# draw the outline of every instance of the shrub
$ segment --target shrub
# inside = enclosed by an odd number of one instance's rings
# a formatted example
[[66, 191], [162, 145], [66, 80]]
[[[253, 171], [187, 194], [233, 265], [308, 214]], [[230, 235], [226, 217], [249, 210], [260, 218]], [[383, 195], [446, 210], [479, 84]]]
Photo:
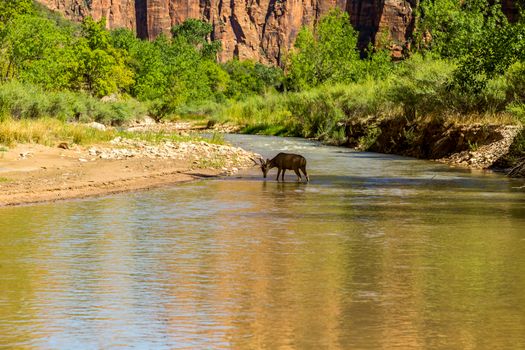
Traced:
[[430, 114], [450, 108], [451, 104], [450, 97], [447, 90], [451, 82], [455, 67], [453, 63], [449, 61], [416, 55], [405, 62], [395, 74], [391, 76], [388, 88], [386, 92], [388, 100], [403, 107], [406, 118], [414, 119], [419, 114]]
[[0, 122], [0, 144], [10, 145], [18, 143], [39, 143], [47, 145], [51, 145], [56, 142], [66, 140], [79, 144], [86, 144], [103, 141], [108, 141], [115, 137], [114, 131], [101, 131], [79, 124], [73, 124], [65, 123], [53, 118], [43, 118], [36, 120], [23, 119], [19, 120], [8, 119]]
[[115, 102], [102, 102], [97, 99], [81, 93], [65, 92], [47, 92], [36, 86], [13, 81], [0, 85], [0, 115], [17, 119], [36, 119], [46, 117], [51, 117], [66, 121], [79, 121], [86, 122], [95, 120], [107, 124], [119, 125], [127, 121], [140, 118], [145, 115], [147, 110], [146, 105], [130, 98]]

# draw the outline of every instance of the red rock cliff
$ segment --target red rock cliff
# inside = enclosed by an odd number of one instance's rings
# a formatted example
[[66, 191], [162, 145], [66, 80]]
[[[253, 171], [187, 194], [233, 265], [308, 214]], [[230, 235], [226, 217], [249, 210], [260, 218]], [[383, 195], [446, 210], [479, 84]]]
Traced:
[[91, 14], [96, 20], [106, 16], [108, 28], [125, 27], [135, 30], [140, 37], [152, 39], [161, 33], [167, 33], [173, 25], [179, 24], [188, 18], [200, 18], [213, 24], [213, 38], [222, 41], [223, 47], [220, 59], [225, 60], [235, 57], [242, 59], [249, 58], [271, 63], [282, 63], [286, 51], [292, 46], [298, 32], [302, 26], [314, 23], [326, 12], [335, 7], [342, 9], [350, 14], [352, 23], [360, 33], [360, 41], [363, 46], [377, 38], [392, 43], [393, 55], [399, 55], [412, 30], [414, 19], [413, 10], [416, 0], [191, 0], [38, 0], [51, 9], [60, 11], [69, 18], [77, 20]]
[[103, 17], [107, 18], [107, 24], [108, 28], [112, 28], [125, 27], [131, 29], [136, 30], [136, 10], [135, 6], [136, 0], [36, 0], [49, 8], [60, 12], [64, 14], [67, 19], [80, 20], [84, 17], [91, 16], [97, 20]]

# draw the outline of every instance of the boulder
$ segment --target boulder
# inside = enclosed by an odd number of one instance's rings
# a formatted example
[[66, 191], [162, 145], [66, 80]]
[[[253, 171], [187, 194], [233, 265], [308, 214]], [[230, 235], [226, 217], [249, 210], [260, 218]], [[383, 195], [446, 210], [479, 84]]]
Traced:
[[93, 122], [86, 125], [88, 126], [101, 131], [105, 131], [106, 130], [106, 126], [103, 124], [97, 122]]
[[115, 94], [110, 94], [110, 95], [102, 97], [101, 100], [101, 102], [117, 102], [118, 100], [118, 96]]

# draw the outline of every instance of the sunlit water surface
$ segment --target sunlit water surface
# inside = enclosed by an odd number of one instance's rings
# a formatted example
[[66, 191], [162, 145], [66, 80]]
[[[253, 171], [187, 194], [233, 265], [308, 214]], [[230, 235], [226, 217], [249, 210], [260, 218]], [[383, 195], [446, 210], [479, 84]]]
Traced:
[[311, 183], [297, 183], [290, 173], [285, 184], [274, 181], [275, 169], [264, 182], [257, 168], [239, 178], [200, 181], [154, 190], [83, 200], [0, 209], [0, 348], [55, 349], [141, 348], [162, 349], [256, 348], [441, 349], [525, 349], [525, 196], [521, 181], [511, 181], [501, 175], [452, 169], [440, 164], [399, 157], [357, 152], [299, 140], [244, 136], [230, 136], [234, 143], [270, 156], [286, 149], [307, 156]]

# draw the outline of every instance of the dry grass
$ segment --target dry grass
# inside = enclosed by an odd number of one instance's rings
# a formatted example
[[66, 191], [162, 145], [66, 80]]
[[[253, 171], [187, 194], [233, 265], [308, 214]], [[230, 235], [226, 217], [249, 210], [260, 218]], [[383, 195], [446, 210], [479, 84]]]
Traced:
[[514, 115], [510, 113], [506, 112], [501, 112], [499, 113], [485, 113], [453, 114], [450, 113], [445, 116], [445, 119], [449, 122], [456, 125], [470, 125], [474, 124], [495, 125], [520, 125], [521, 123], [519, 119]]
[[116, 133], [113, 131], [101, 131], [79, 124], [73, 124], [62, 122], [56, 119], [48, 118], [33, 120], [24, 119], [18, 120], [7, 119], [0, 122], [0, 144], [10, 146], [19, 143], [35, 143], [47, 145], [51, 145], [59, 141], [63, 141], [78, 144], [89, 144], [99, 142], [108, 141], [115, 137]]
[[82, 124], [64, 122], [53, 118], [44, 118], [36, 120], [24, 119], [20, 120], [6, 119], [0, 122], [0, 152], [8, 149], [4, 146], [12, 146], [21, 143], [36, 143], [50, 146], [54, 145], [58, 142], [67, 142], [71, 144], [87, 145], [97, 143], [101, 143], [109, 141], [118, 136], [134, 139], [142, 140], [155, 143], [167, 140], [174, 142], [201, 141], [205, 141], [209, 143], [220, 144], [225, 144], [223, 136], [215, 133], [208, 137], [204, 137], [199, 134], [192, 134], [185, 136], [181, 136], [177, 134], [167, 133], [161, 130], [153, 132], [135, 132], [117, 131], [113, 129], [101, 131]]

